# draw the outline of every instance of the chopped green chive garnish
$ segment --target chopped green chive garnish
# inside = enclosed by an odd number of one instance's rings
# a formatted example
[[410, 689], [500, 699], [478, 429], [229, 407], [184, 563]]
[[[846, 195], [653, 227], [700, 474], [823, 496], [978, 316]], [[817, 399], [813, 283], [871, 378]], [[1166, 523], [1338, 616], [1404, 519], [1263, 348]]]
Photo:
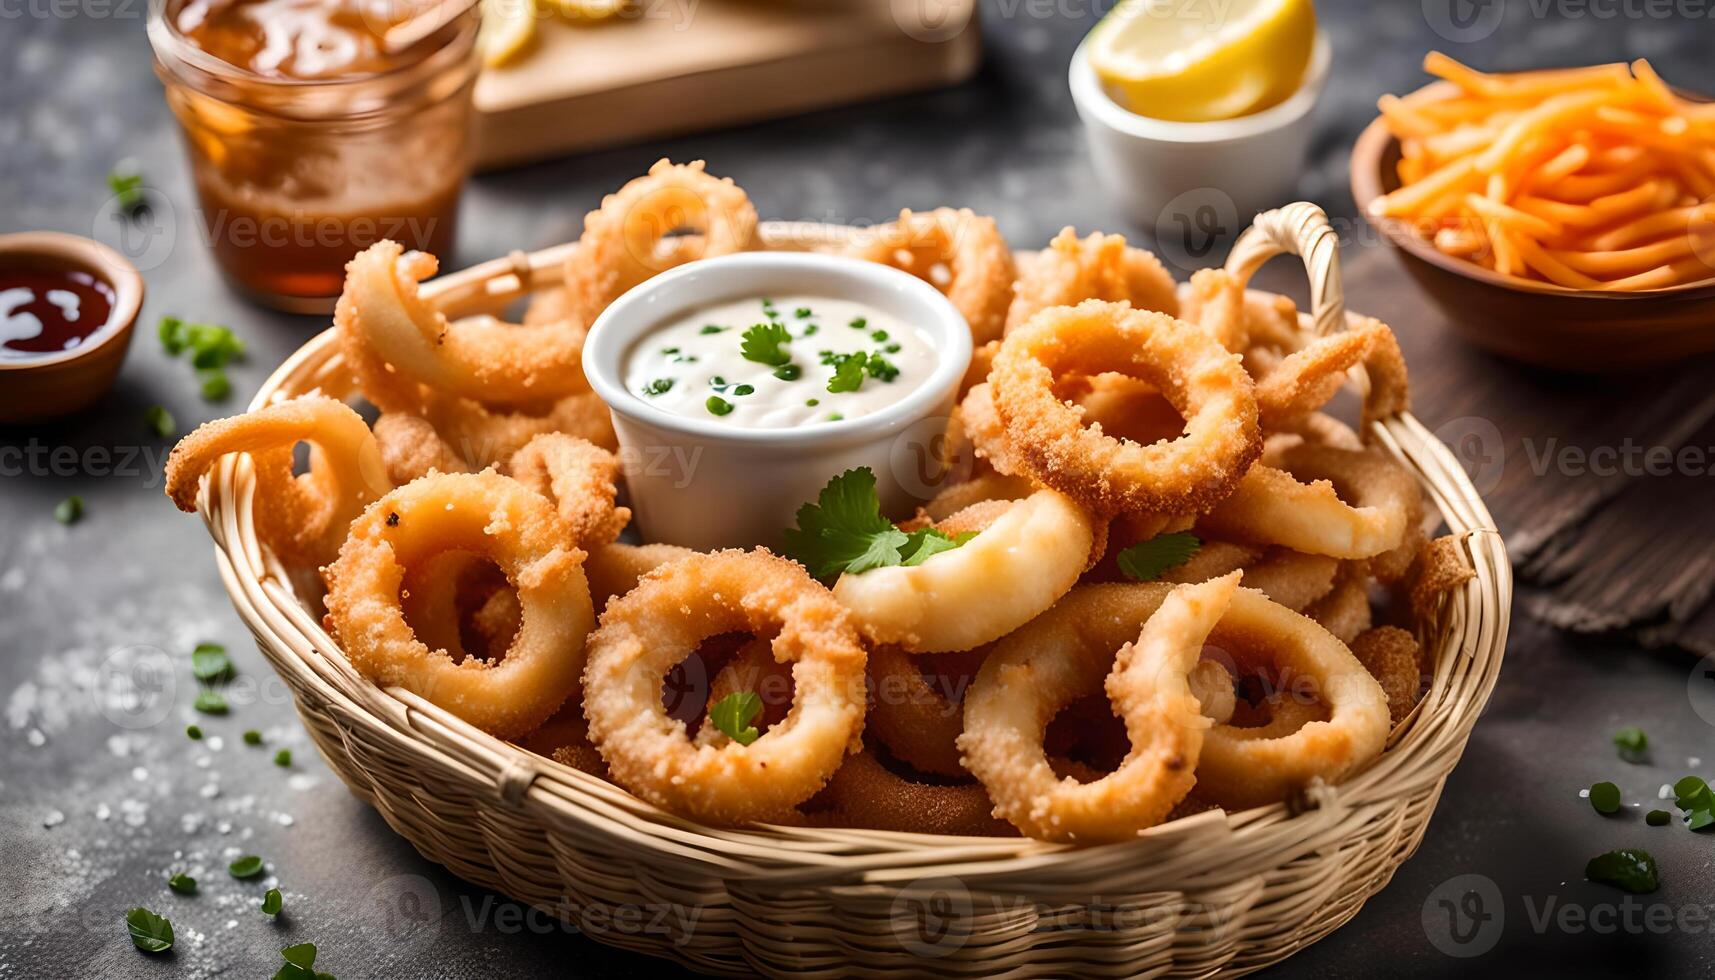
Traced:
[[206, 683], [221, 683], [231, 679], [234, 673], [234, 668], [224, 647], [214, 643], [199, 643], [192, 652], [192, 672], [197, 679]]
[[801, 337], [807, 337], [812, 336], [819, 332], [819, 325], [813, 323], [805, 324]]
[[868, 357], [865, 367], [869, 376], [887, 382], [895, 381], [900, 372], [898, 368], [884, 358], [878, 353], [872, 353]]
[[243, 855], [232, 862], [229, 866], [229, 874], [233, 877], [239, 879], [248, 879], [260, 875], [264, 870], [262, 858], [255, 855]]
[[226, 714], [229, 709], [227, 702], [219, 692], [205, 689], [198, 693], [193, 704], [194, 709], [199, 712], [209, 714]]
[[1585, 877], [1589, 880], [1613, 885], [1633, 894], [1652, 893], [1658, 889], [1658, 878], [1656, 861], [1649, 852], [1639, 849], [1622, 849], [1599, 855], [1588, 862], [1585, 869]]
[[806, 319], [813, 315], [810, 308], [806, 307], [797, 307], [794, 312], [795, 317], [799, 319]]
[[256, 746], [261, 744], [263, 740], [261, 733], [256, 730], [247, 730], [242, 733], [242, 739], [246, 745]]
[[648, 383], [643, 390], [643, 395], [652, 397], [658, 396], [667, 392], [673, 387], [675, 378], [658, 378]]
[[886, 343], [889, 339], [889, 335], [887, 331], [877, 329], [870, 334], [872, 340], [877, 343]]
[[806, 400], [805, 405], [808, 407], [815, 407], [820, 404], [819, 399], [813, 398]]
[[146, 409], [144, 415], [146, 430], [161, 438], [168, 438], [176, 433], [176, 421], [170, 412], [161, 405], [153, 405]]
[[709, 324], [701, 327], [700, 334], [705, 335], [711, 335], [724, 332], [730, 328], [726, 326], [713, 324]]
[[176, 873], [169, 878], [168, 883], [169, 889], [178, 894], [191, 894], [195, 892], [197, 884], [195, 879], [183, 873]]
[[231, 391], [231, 382], [222, 369], [203, 369], [197, 371], [200, 395], [206, 401], [218, 401], [227, 397]]
[[163, 348], [168, 354], [175, 356], [185, 351], [190, 351], [192, 365], [196, 372], [202, 397], [212, 401], [226, 397], [231, 392], [231, 384], [224, 371], [226, 364], [244, 355], [245, 345], [228, 328], [212, 324], [188, 322], [172, 316], [164, 316], [159, 323], [157, 333]]
[[747, 384], [738, 384], [731, 392], [736, 396], [746, 396], [754, 393], [754, 386]]
[[751, 723], [762, 710], [761, 698], [755, 693], [746, 691], [729, 694], [714, 705], [709, 712], [710, 721], [722, 732], [742, 745], [752, 744], [760, 737], [760, 733]]
[[1614, 783], [1605, 781], [1594, 784], [1589, 791], [1589, 800], [1596, 811], [1603, 814], [1612, 814], [1618, 812], [1621, 807], [1621, 792]]
[[273, 760], [276, 765], [280, 767], [290, 767], [292, 760], [292, 754], [289, 749], [281, 748], [275, 755]]
[[836, 413], [831, 413], [827, 416], [826, 421], [833, 422], [841, 421], [845, 418], [842, 413], [834, 412]]
[[776, 368], [773, 374], [776, 378], [786, 381], [793, 381], [799, 379], [802, 374], [802, 370], [800, 366], [790, 363]]
[[191, 724], [186, 727], [186, 736], [192, 740], [201, 740], [203, 737], [203, 732], [198, 725]]
[[1637, 761], [1648, 748], [1648, 736], [1639, 728], [1635, 726], [1628, 726], [1617, 731], [1613, 737], [1613, 742], [1618, 750], [1621, 757], [1630, 761]]
[[1657, 827], [1667, 825], [1671, 820], [1672, 815], [1669, 811], [1657, 809], [1653, 809], [1647, 813], [1645, 820], [1647, 825]]
[[849, 326], [853, 329], [862, 330], [867, 328], [867, 319], [863, 317], [856, 317], [850, 321]]
[[720, 397], [711, 395], [705, 402], [705, 406], [709, 412], [717, 416], [724, 416], [731, 413], [735, 407], [730, 403]]
[[135, 947], [143, 952], [152, 953], [164, 952], [172, 947], [174, 942], [174, 934], [170, 920], [145, 908], [137, 907], [128, 911], [125, 917], [130, 937]]
[[77, 522], [82, 518], [84, 511], [84, 504], [80, 496], [71, 496], [61, 501], [56, 505], [53, 513], [55, 520], [64, 525], [69, 525]]
[[135, 213], [145, 202], [143, 176], [123, 163], [107, 176], [107, 184], [110, 191], [114, 194], [117, 207], [128, 214]]
[[885, 353], [899, 353], [902, 349], [902, 345], [896, 342], [887, 344], [884, 348]]
[[270, 888], [265, 894], [261, 902], [260, 909], [265, 915], [276, 916], [283, 909], [283, 897], [278, 888]]

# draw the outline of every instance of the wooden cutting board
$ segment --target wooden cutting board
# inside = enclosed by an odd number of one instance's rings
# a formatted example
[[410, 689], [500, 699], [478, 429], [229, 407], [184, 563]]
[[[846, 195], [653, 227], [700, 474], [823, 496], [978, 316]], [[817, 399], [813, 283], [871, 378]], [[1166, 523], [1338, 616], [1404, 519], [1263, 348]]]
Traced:
[[971, 76], [981, 59], [975, 0], [636, 0], [629, 14], [600, 23], [577, 23], [545, 15], [532, 45], [511, 64], [483, 72], [476, 89], [478, 169], [489, 169], [599, 147], [765, 119], [875, 97], [957, 83]]

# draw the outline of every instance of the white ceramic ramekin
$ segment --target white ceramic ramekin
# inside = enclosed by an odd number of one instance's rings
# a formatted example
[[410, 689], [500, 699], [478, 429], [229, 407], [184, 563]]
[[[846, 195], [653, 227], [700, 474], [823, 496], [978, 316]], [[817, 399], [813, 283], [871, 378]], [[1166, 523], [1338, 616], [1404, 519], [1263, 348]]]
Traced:
[[1154, 229], [1182, 194], [1200, 198], [1188, 201], [1186, 210], [1204, 203], [1201, 198], [1217, 192], [1231, 199], [1237, 221], [1246, 222], [1252, 214], [1296, 200], [1296, 184], [1304, 168], [1311, 133], [1304, 121], [1326, 83], [1332, 49], [1325, 34], [1318, 29], [1303, 84], [1289, 99], [1268, 109], [1236, 119], [1204, 122], [1181, 122], [1152, 119], [1128, 110], [1109, 97], [1088, 59], [1088, 39], [1078, 47], [1071, 61], [1069, 80], [1076, 110], [1084, 126], [1087, 146], [1098, 178], [1134, 223]]
[[[885, 514], [900, 515], [933, 487], [945, 425], [973, 351], [968, 325], [948, 300], [927, 282], [887, 266], [855, 259], [799, 252], [752, 252], [696, 261], [652, 278], [614, 301], [592, 325], [582, 362], [591, 387], [608, 405], [620, 444], [636, 526], [645, 540], [700, 548], [764, 546], [777, 549], [799, 506], [813, 501], [829, 479], [848, 469], [867, 465], [875, 474]], [[891, 405], [865, 417], [788, 429], [741, 429], [719, 421], [667, 413], [624, 386], [624, 365], [632, 347], [657, 327], [709, 304], [786, 293], [825, 295], [871, 305], [924, 332], [940, 358], [931, 376]]]

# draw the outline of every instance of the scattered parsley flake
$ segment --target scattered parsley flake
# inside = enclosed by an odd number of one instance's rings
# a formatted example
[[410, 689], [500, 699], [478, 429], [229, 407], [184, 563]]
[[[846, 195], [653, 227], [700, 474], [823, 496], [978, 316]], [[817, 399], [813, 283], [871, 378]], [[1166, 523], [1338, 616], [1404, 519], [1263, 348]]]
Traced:
[[179, 894], [192, 894], [196, 891], [197, 883], [195, 879], [183, 873], [176, 873], [169, 878], [167, 883], [170, 890]]
[[207, 401], [220, 401], [229, 396], [231, 391], [231, 384], [223, 369], [211, 368], [197, 371], [200, 396]]
[[145, 205], [146, 199], [142, 174], [131, 165], [129, 160], [118, 165], [106, 178], [107, 186], [114, 196], [116, 206], [127, 215], [133, 215]]
[[193, 676], [200, 681], [211, 684], [222, 683], [231, 679], [234, 674], [234, 668], [225, 648], [219, 644], [207, 643], [199, 643], [192, 652], [191, 660]]
[[1684, 819], [1689, 830], [1698, 831], [1715, 825], [1715, 793], [1703, 778], [1695, 776], [1685, 776], [1673, 785], [1676, 806], [1685, 813]]
[[747, 384], [738, 384], [731, 392], [736, 396], [746, 396], [754, 393], [754, 386]]
[[794, 316], [799, 319], [806, 319], [812, 316], [812, 310], [807, 307], [797, 307], [794, 312]]
[[137, 949], [147, 953], [165, 952], [173, 946], [174, 934], [170, 920], [142, 907], [136, 907], [128, 911], [125, 917], [130, 938]]
[[265, 894], [260, 905], [260, 909], [266, 916], [277, 916], [283, 907], [283, 897], [278, 888], [270, 888]]
[[723, 416], [730, 414], [734, 409], [733, 404], [718, 396], [712, 395], [705, 401], [705, 407], [712, 415]]
[[1166, 571], [1187, 561], [1200, 549], [1201, 542], [1196, 536], [1183, 532], [1159, 535], [1124, 549], [1115, 557], [1120, 571], [1133, 581], [1153, 581]]
[[229, 874], [235, 879], [248, 879], [260, 875], [264, 870], [263, 861], [258, 855], [242, 855], [229, 865]]
[[144, 421], [146, 430], [161, 438], [168, 438], [176, 433], [176, 421], [170, 412], [164, 407], [160, 405], [152, 405], [144, 411]]
[[276, 765], [283, 768], [290, 766], [292, 761], [292, 754], [289, 748], [281, 748], [275, 755], [273, 760]]
[[728, 326], [712, 324], [703, 325], [699, 333], [703, 335], [710, 335], [722, 333], [730, 329]]
[[805, 405], [808, 407], [815, 407], [820, 404], [819, 399], [814, 398], [806, 399]]
[[301, 943], [282, 949], [281, 952], [286, 962], [273, 976], [273, 980], [334, 980], [329, 974], [316, 972], [313, 968], [317, 953], [314, 943]]
[[66, 498], [58, 503], [55, 507], [53, 513], [55, 520], [64, 525], [74, 524], [80, 520], [84, 513], [84, 504], [82, 498], [74, 495]]
[[889, 339], [889, 335], [887, 331], [878, 329], [870, 333], [871, 339], [878, 344], [887, 342]]
[[1588, 862], [1585, 869], [1585, 877], [1589, 880], [1613, 885], [1633, 894], [1653, 893], [1658, 889], [1659, 883], [1656, 860], [1649, 852], [1639, 849], [1621, 849], [1599, 855]]
[[1605, 815], [1610, 815], [1620, 811], [1622, 803], [1622, 795], [1615, 783], [1604, 781], [1596, 783], [1589, 788], [1589, 799], [1592, 806], [1596, 811]]
[[218, 691], [205, 689], [198, 693], [193, 704], [194, 709], [200, 713], [223, 715], [227, 713], [229, 709], [228, 703]]
[[203, 733], [199, 726], [195, 724], [189, 724], [186, 729], [186, 736], [192, 740], [201, 740], [203, 737]]
[[1642, 758], [1648, 747], [1648, 739], [1646, 734], [1639, 728], [1635, 726], [1627, 726], [1617, 731], [1613, 737], [1613, 742], [1622, 758], [1631, 761], [1638, 761]]
[[773, 375], [777, 378], [784, 381], [794, 381], [801, 377], [802, 373], [801, 367], [796, 364], [789, 363], [779, 367], [774, 370]]
[[867, 359], [866, 370], [870, 377], [890, 383], [896, 379], [900, 372], [898, 368], [888, 361], [879, 353], [870, 353]]
[[884, 353], [897, 354], [902, 350], [902, 345], [896, 342], [887, 344], [884, 348]]
[[723, 698], [710, 709], [709, 716], [715, 727], [741, 745], [748, 745], [760, 738], [760, 733], [751, 723], [762, 710], [762, 701], [756, 693], [745, 691], [730, 694]]
[[646, 385], [642, 392], [646, 396], [653, 397], [666, 393], [673, 387], [675, 378], [657, 378]]
[[1665, 826], [1671, 821], [1672, 815], [1669, 811], [1657, 809], [1652, 809], [1647, 814], [1645, 820], [1647, 825], [1654, 827]]
[[867, 328], [867, 318], [859, 316], [850, 321], [849, 326], [853, 329], [862, 330]]
[[769, 322], [752, 325], [742, 334], [741, 353], [746, 360], [776, 367], [789, 363], [792, 356], [784, 347], [793, 339], [785, 327], [777, 323]]
[[243, 742], [248, 745], [255, 746], [262, 744], [263, 739], [261, 733], [256, 730], [252, 729], [242, 732], [242, 738]]
[[826, 389], [831, 393], [853, 392], [859, 390], [866, 375], [868, 355], [862, 352], [846, 354], [833, 354], [828, 362], [833, 366], [834, 372], [827, 382]]
[[801, 337], [807, 338], [814, 335], [819, 332], [819, 325], [815, 323], [810, 323], [805, 325]]

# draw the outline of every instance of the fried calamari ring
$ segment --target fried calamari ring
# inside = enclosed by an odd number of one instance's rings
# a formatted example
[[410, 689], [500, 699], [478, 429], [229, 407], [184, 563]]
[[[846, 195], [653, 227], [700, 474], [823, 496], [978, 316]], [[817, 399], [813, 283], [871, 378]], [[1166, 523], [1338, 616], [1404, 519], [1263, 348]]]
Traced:
[[[1252, 383], [1233, 355], [1197, 328], [1167, 316], [1094, 300], [1075, 307], [1045, 309], [1005, 339], [989, 381], [1010, 449], [1026, 464], [1030, 476], [1073, 497], [1100, 514], [1135, 510], [1174, 514], [1205, 509], [1227, 495], [1262, 450]], [[1141, 445], [1084, 426], [1077, 410], [1053, 396], [1054, 377], [1067, 372], [1095, 374], [1114, 370], [1154, 384], [1186, 421], [1183, 435], [1169, 442]]]
[[1348, 329], [1318, 339], [1306, 347], [1287, 356], [1257, 384], [1256, 395], [1263, 428], [1272, 431], [1287, 429], [1327, 403], [1346, 382], [1348, 370], [1362, 363], [1371, 384], [1364, 402], [1362, 431], [1367, 434], [1373, 421], [1403, 412], [1409, 407], [1409, 383], [1403, 356], [1393, 331], [1374, 318], [1362, 318]]
[[958, 653], [911, 656], [891, 645], [881, 644], [870, 650], [868, 670], [874, 701], [866, 723], [867, 732], [894, 757], [920, 771], [943, 777], [967, 777], [956, 741], [963, 728], [962, 702], [965, 689], [988, 652], [985, 648]]
[[1246, 295], [1243, 283], [1222, 268], [1202, 269], [1193, 274], [1183, 300], [1182, 319], [1195, 324], [1208, 333], [1227, 350], [1240, 355], [1250, 347]]
[[1012, 836], [1016, 833], [1009, 825], [993, 816], [993, 804], [984, 786], [974, 783], [947, 785], [915, 781], [895, 773], [871, 750], [867, 749], [847, 759], [813, 803], [827, 806], [806, 814], [807, 822], [817, 826], [844, 827], [889, 831], [966, 836]]
[[590, 551], [585, 567], [590, 583], [593, 602], [598, 610], [604, 609], [613, 598], [629, 593], [643, 576], [662, 565], [698, 554], [692, 549], [666, 544], [651, 544], [635, 545], [617, 542]]
[[1398, 586], [1404, 593], [1415, 623], [1431, 623], [1439, 611], [1445, 597], [1475, 577], [1475, 573], [1465, 558], [1457, 536], [1449, 534], [1431, 540], [1422, 548]]
[[[600, 208], [587, 214], [578, 246], [567, 259], [565, 279], [567, 288], [566, 307], [580, 321], [590, 325], [608, 305], [626, 291], [657, 274], [688, 261], [746, 251], [755, 246], [758, 216], [748, 196], [729, 178], [715, 178], [706, 172], [703, 160], [677, 166], [662, 158], [642, 177], [636, 178], [604, 198]], [[670, 232], [695, 230], [696, 236], [670, 237]]]
[[1011, 333], [1040, 311], [1053, 307], [1075, 305], [1089, 299], [1128, 303], [1134, 308], [1178, 315], [1180, 306], [1173, 279], [1153, 253], [1127, 245], [1123, 236], [1094, 232], [1080, 240], [1071, 226], [1066, 227], [1040, 252], [1023, 262], [1006, 317], [1006, 333]]
[[1421, 648], [1413, 634], [1397, 627], [1381, 626], [1361, 632], [1350, 644], [1353, 654], [1378, 682], [1386, 695], [1391, 724], [1397, 726], [1409, 713], [1421, 696], [1424, 684]]
[[582, 705], [570, 700], [559, 712], [528, 735], [516, 741], [519, 747], [535, 753], [553, 758], [556, 762], [603, 779], [608, 779], [607, 767], [588, 738], [587, 723], [583, 716]]
[[[1211, 724], [1190, 689], [1188, 676], [1197, 666], [1204, 641], [1236, 594], [1238, 574], [1200, 584], [1175, 587], [1161, 598], [1131, 642], [1125, 640], [1138, 621], [1099, 608], [1105, 586], [1079, 590], [1047, 614], [996, 645], [966, 697], [965, 731], [959, 739], [966, 767], [988, 788], [997, 812], [1028, 836], [1047, 840], [1089, 842], [1126, 840], [1161, 821], [1192, 789], [1205, 731]], [[1132, 749], [1116, 771], [1086, 784], [1056, 776], [1042, 745], [1047, 725], [1068, 702], [1103, 682], [1110, 701], [1126, 726]]]
[[1372, 612], [1369, 600], [1369, 580], [1364, 562], [1343, 562], [1335, 577], [1333, 588], [1328, 594], [1306, 606], [1301, 612], [1322, 626], [1342, 642], [1349, 644], [1362, 632], [1371, 626]]
[[1195, 583], [1224, 575], [1236, 570], [1244, 570], [1246, 586], [1261, 591], [1272, 600], [1296, 611], [1325, 596], [1333, 589], [1340, 561], [1322, 556], [1307, 555], [1280, 548], [1265, 549], [1219, 540], [1202, 541], [1195, 554], [1185, 562], [1162, 573], [1159, 580], [1172, 583]]
[[994, 402], [991, 382], [984, 382], [972, 386], [965, 394], [955, 412], [955, 418], [965, 434], [971, 441], [976, 456], [1000, 475], [1027, 479], [1028, 463], [1013, 448]]
[[1254, 706], [1239, 700], [1228, 730], [1222, 732], [1225, 736], [1237, 740], [1275, 739], [1295, 733], [1311, 722], [1327, 722], [1331, 717], [1330, 709], [1314, 698], [1283, 691], [1269, 694]]
[[1041, 490], [1014, 504], [988, 527], [958, 547], [936, 554], [916, 566], [896, 565], [843, 574], [834, 586], [834, 596], [849, 610], [867, 638], [877, 643], [893, 643], [914, 654], [967, 650], [1005, 635], [1050, 606], [1074, 584], [1089, 562], [1097, 536], [1095, 522], [1069, 498], [1050, 490]]
[[976, 348], [1002, 336], [1016, 276], [1013, 255], [993, 218], [978, 215], [968, 209], [941, 208], [927, 212], [902, 211], [896, 221], [875, 227], [845, 249], [847, 255], [896, 267], [929, 283], [944, 293], [967, 321]]
[[1202, 518], [1200, 525], [1222, 535], [1256, 543], [1279, 544], [1300, 552], [1348, 559], [1369, 558], [1398, 548], [1404, 541], [1413, 514], [1421, 511], [1421, 492], [1413, 476], [1396, 462], [1376, 452], [1358, 452], [1306, 444], [1285, 449], [1280, 456], [1281, 468], [1258, 464], [1248, 471], [1233, 493]]
[[[783, 817], [822, 788], [848, 751], [859, 748], [864, 714], [864, 650], [847, 612], [798, 565], [760, 550], [700, 554], [670, 563], [647, 574], [632, 591], [608, 604], [590, 641], [585, 678], [585, 711], [591, 736], [618, 783], [659, 806], [708, 823], [729, 824]], [[662, 677], [706, 637], [730, 631], [774, 636], [771, 648], [776, 661], [793, 664], [794, 703], [786, 717], [751, 743], [695, 744], [661, 705]]]
[[[507, 477], [488, 473], [429, 475], [378, 499], [353, 525], [336, 561], [327, 569], [329, 617], [347, 656], [359, 671], [378, 684], [405, 688], [499, 738], [517, 738], [549, 719], [576, 689], [593, 616], [581, 551], [567, 545], [569, 532], [547, 500]], [[523, 617], [517, 635], [498, 663], [469, 658], [457, 664], [445, 651], [428, 649], [407, 624], [399, 599], [405, 570], [446, 551], [469, 551], [495, 562], [516, 590]]]
[[920, 509], [922, 514], [932, 521], [943, 520], [975, 504], [992, 500], [1018, 500], [1027, 497], [1038, 488], [1027, 478], [987, 472], [960, 483], [953, 484], [943, 489]]
[[1236, 710], [1237, 700], [1236, 688], [1232, 676], [1225, 666], [1216, 661], [1204, 659], [1198, 662], [1188, 676], [1188, 684], [1192, 694], [1199, 703], [1202, 714], [1217, 723], [1225, 723], [1231, 720]]
[[1283, 737], [1258, 737], [1232, 725], [1215, 725], [1207, 734], [1197, 772], [1198, 796], [1227, 808], [1241, 808], [1281, 801], [1313, 780], [1335, 782], [1380, 754], [1389, 729], [1387, 695], [1342, 642], [1312, 621], [1251, 591], [1240, 591], [1209, 640], [1234, 658], [1240, 672], [1283, 676], [1309, 687], [1330, 712], [1328, 720], [1307, 723]]
[[[365, 421], [346, 404], [323, 396], [302, 396], [240, 415], [205, 423], [183, 438], [172, 450], [165, 467], [165, 492], [183, 512], [194, 511], [201, 477], [228, 453], [250, 453], [255, 474], [254, 522], [259, 537], [285, 561], [323, 564], [336, 554], [351, 524], [373, 500], [391, 488], [377, 445]], [[311, 444], [309, 471], [295, 477], [293, 451], [299, 441]]]
[[1076, 376], [1056, 385], [1056, 393], [1079, 408], [1085, 426], [1098, 426], [1109, 436], [1145, 445], [1172, 440], [1183, 434], [1185, 422], [1177, 410], [1152, 384], [1121, 374], [1107, 373], [1088, 377]]
[[554, 501], [560, 515], [572, 530], [574, 544], [588, 552], [593, 552], [615, 541], [630, 519], [630, 508], [615, 506], [620, 476], [620, 462], [614, 454], [581, 438], [556, 432], [536, 437], [512, 456], [508, 466], [510, 476]]
[[451, 445], [446, 442], [426, 419], [406, 413], [389, 412], [381, 415], [374, 424], [373, 431], [386, 472], [394, 485], [400, 485], [430, 473], [462, 473], [471, 471], [468, 464]]
[[437, 259], [423, 252], [406, 252], [395, 242], [383, 240], [358, 253], [348, 264], [342, 301], [336, 308], [338, 327], [360, 338], [400, 376], [443, 393], [494, 404], [540, 403], [589, 389], [580, 367], [585, 331], [580, 323], [564, 321], [532, 326], [505, 323], [485, 315], [452, 321], [419, 295], [419, 282], [436, 274]]
[[429, 557], [406, 568], [400, 591], [400, 604], [407, 624], [415, 635], [429, 650], [443, 652], [457, 664], [471, 655], [464, 642], [464, 617], [497, 589], [505, 586], [505, 578], [483, 556], [467, 551], [447, 551]]

